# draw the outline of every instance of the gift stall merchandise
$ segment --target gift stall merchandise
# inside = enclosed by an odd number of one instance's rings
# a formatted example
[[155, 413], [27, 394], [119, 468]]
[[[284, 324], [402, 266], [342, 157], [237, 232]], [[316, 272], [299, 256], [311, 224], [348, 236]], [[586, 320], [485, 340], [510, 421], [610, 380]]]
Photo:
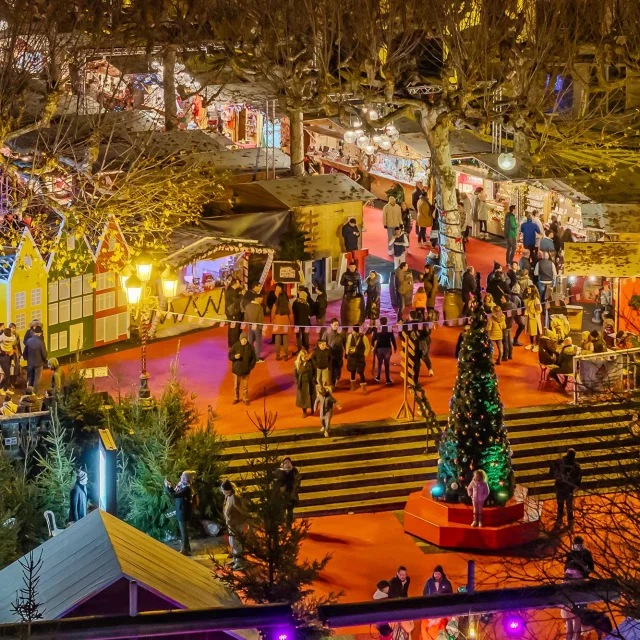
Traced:
[[386, 192], [396, 184], [400, 184], [403, 188], [405, 193], [405, 199], [411, 202], [411, 195], [417, 181], [428, 182], [429, 160], [401, 140], [396, 140], [387, 152], [380, 151], [373, 156], [369, 172], [372, 177], [371, 191], [378, 197], [385, 200], [389, 197]]

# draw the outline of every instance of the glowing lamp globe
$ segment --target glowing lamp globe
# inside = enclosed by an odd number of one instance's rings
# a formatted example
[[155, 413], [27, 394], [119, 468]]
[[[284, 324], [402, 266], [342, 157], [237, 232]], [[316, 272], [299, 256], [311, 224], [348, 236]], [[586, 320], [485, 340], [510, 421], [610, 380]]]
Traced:
[[382, 150], [387, 150], [391, 149], [392, 144], [388, 137], [384, 136], [380, 141], [379, 146]]
[[161, 275], [161, 279], [163, 294], [165, 298], [170, 299], [176, 296], [177, 292], [178, 284], [178, 277], [176, 273], [171, 269], [167, 266], [164, 270]]
[[370, 141], [367, 135], [361, 135], [357, 140], [356, 142], [357, 146], [361, 149], [363, 149], [370, 144]]
[[498, 165], [502, 170], [509, 171], [515, 168], [516, 164], [516, 160], [512, 153], [501, 153], [498, 158]]
[[364, 135], [364, 131], [360, 128], [359, 128], [355, 130], [356, 138], [356, 139]]
[[362, 122], [359, 118], [355, 118], [352, 123], [352, 126], [356, 129], [358, 129], [362, 127]]
[[513, 638], [520, 637], [523, 633], [525, 629], [525, 621], [520, 616], [516, 615], [508, 615], [504, 622], [504, 627], [505, 631], [508, 636]]
[[368, 115], [369, 119], [372, 121], [378, 120], [379, 116], [378, 112], [374, 109], [370, 109], [372, 110], [369, 110]]
[[142, 281], [138, 277], [138, 276], [134, 274], [127, 280], [126, 292], [127, 302], [131, 305], [135, 305], [139, 303], [141, 298], [143, 285]]
[[357, 137], [358, 137], [356, 131], [352, 130], [346, 130], [343, 137], [345, 143], [352, 144], [356, 141]]
[[135, 262], [136, 270], [137, 277], [143, 282], [148, 282], [150, 279], [153, 266], [153, 262], [151, 256], [147, 253], [143, 251], [137, 258]]
[[375, 153], [376, 149], [375, 145], [371, 144], [367, 144], [363, 149], [363, 150], [366, 154], [371, 155]]
[[390, 139], [396, 139], [399, 135], [399, 133], [396, 127], [392, 124], [391, 124], [386, 127], [386, 132]]
[[374, 134], [371, 139], [373, 144], [378, 145], [380, 145], [379, 144], [381, 140], [381, 135], [377, 134]]

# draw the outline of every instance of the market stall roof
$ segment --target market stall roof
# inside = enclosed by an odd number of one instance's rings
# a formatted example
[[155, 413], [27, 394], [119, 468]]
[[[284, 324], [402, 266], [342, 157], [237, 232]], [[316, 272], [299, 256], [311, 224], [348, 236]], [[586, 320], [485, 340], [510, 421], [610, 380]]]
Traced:
[[[95, 510], [56, 536], [51, 538], [34, 550], [34, 558], [42, 557], [42, 565], [39, 575], [38, 596], [45, 620], [53, 620], [63, 617], [84, 602], [122, 578], [138, 582], [139, 586], [168, 600], [179, 609], [196, 609], [240, 605], [239, 599], [214, 578], [210, 569], [195, 562], [106, 512]], [[19, 560], [0, 571], [0, 623], [10, 623], [18, 620], [11, 607], [16, 598], [16, 590], [22, 583], [23, 570]]]
[[196, 158], [207, 164], [211, 164], [218, 170], [238, 174], [264, 171], [267, 167], [274, 168], [278, 171], [290, 171], [290, 157], [279, 149], [269, 149], [267, 154], [267, 150], [262, 147], [243, 149], [232, 149], [210, 154], [206, 158], [201, 155]]
[[597, 229], [612, 234], [640, 234], [640, 204], [636, 203], [623, 204], [611, 203], [587, 203], [581, 205], [582, 223], [585, 228]]
[[640, 242], [617, 242], [583, 243], [565, 243], [564, 275], [584, 276], [595, 275], [609, 278], [620, 277], [640, 277]]
[[290, 209], [318, 205], [348, 202], [367, 201], [375, 199], [374, 195], [347, 176], [340, 173], [295, 177], [276, 180], [268, 180], [233, 186], [234, 191], [238, 199], [238, 207], [242, 209], [245, 203], [259, 202], [276, 207], [286, 207]]
[[261, 254], [274, 253], [273, 249], [269, 248], [255, 240], [244, 238], [217, 236], [208, 234], [206, 229], [195, 226], [176, 230], [172, 233], [169, 243], [168, 255], [162, 262], [176, 269], [201, 260], [210, 260], [237, 253], [246, 252]]
[[[492, 145], [478, 138], [469, 130], [453, 130], [450, 134], [451, 155], [455, 158], [461, 157], [474, 156], [478, 154], [490, 154]], [[430, 157], [431, 153], [426, 138], [420, 130], [419, 132], [400, 133], [399, 139], [421, 155], [425, 157]], [[497, 155], [496, 160], [497, 166]]]

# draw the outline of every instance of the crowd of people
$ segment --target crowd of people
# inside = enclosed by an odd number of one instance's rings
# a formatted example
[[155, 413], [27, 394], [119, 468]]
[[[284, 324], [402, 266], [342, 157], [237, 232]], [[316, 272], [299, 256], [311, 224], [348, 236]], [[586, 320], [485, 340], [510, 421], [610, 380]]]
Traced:
[[[21, 339], [14, 322], [7, 326], [0, 322], [0, 391], [3, 395], [0, 410], [0, 415], [10, 415], [50, 409], [54, 401], [54, 392], [61, 387], [61, 375], [59, 361], [55, 358], [48, 358], [41, 320], [33, 320]], [[50, 387], [45, 392], [44, 397], [38, 397], [44, 367], [51, 369], [53, 374]], [[23, 393], [14, 399], [14, 394], [25, 385]], [[26, 375], [23, 375], [22, 361], [26, 361]]]

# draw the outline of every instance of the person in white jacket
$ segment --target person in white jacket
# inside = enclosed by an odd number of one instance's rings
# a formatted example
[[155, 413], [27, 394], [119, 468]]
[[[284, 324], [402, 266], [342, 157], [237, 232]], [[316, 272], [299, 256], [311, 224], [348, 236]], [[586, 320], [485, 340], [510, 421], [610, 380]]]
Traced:
[[394, 235], [395, 229], [403, 226], [401, 209], [397, 202], [395, 197], [390, 196], [387, 204], [383, 207], [382, 216], [383, 225], [387, 231], [389, 247], [388, 250], [388, 255], [393, 255], [393, 251], [391, 247], [391, 241]]
[[487, 483], [487, 478], [486, 473], [482, 470], [476, 470], [473, 479], [469, 485], [467, 491], [470, 498], [471, 496], [473, 507], [473, 513], [474, 519], [472, 525], [474, 527], [481, 527], [482, 523], [483, 505], [489, 495], [489, 487]]

